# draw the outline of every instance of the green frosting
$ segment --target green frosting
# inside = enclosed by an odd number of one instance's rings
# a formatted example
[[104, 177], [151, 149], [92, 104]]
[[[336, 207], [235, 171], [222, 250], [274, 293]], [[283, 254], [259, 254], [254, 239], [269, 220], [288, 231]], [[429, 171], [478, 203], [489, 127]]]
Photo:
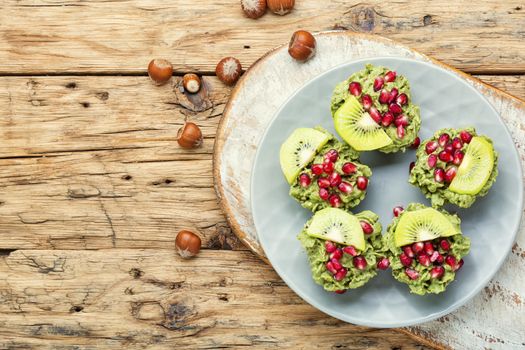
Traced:
[[[347, 210], [356, 206], [365, 198], [366, 190], [362, 191], [357, 188], [356, 181], [359, 176], [371, 177], [372, 172], [369, 167], [358, 162], [359, 158], [359, 153], [348, 145], [340, 142], [324, 129], [320, 127], [316, 127], [315, 129], [326, 133], [331, 136], [330, 140], [317, 154], [313, 161], [300, 173], [305, 173], [309, 175], [312, 180], [310, 187], [302, 187], [299, 183], [298, 177], [292, 185], [289, 193], [294, 198], [305, 208], [315, 212], [325, 208], [330, 207], [330, 203], [320, 198], [319, 193], [319, 187], [317, 183], [317, 177], [314, 177], [310, 169], [310, 164], [322, 164], [324, 155], [330, 150], [334, 149], [338, 151], [339, 157], [335, 164], [335, 170], [341, 174], [344, 181], [350, 183], [353, 187], [353, 191], [347, 194], [338, 192], [342, 202], [341, 209]], [[357, 170], [354, 174], [347, 175], [342, 174], [342, 165], [348, 162], [356, 164]]]
[[382, 244], [381, 234], [382, 228], [377, 215], [370, 211], [364, 211], [355, 215], [358, 219], [367, 221], [373, 226], [374, 230], [370, 235], [365, 235], [366, 247], [364, 251], [359, 253], [367, 260], [367, 268], [361, 271], [353, 266], [353, 257], [345, 253], [340, 261], [343, 266], [348, 270], [346, 277], [340, 281], [336, 281], [331, 273], [326, 269], [325, 265], [329, 260], [329, 255], [325, 249], [325, 240], [309, 236], [306, 231], [312, 219], [307, 222], [303, 230], [299, 233], [298, 238], [303, 247], [306, 251], [312, 272], [312, 277], [316, 283], [322, 286], [325, 290], [330, 291], [354, 289], [362, 286], [377, 274], [376, 258], [384, 256], [381, 252]]
[[[387, 229], [387, 233], [383, 238], [384, 249], [391, 262], [392, 274], [395, 279], [408, 285], [411, 293], [422, 295], [429, 293], [437, 294], [444, 291], [450, 282], [454, 280], [456, 274], [446, 262], [442, 265], [446, 271], [441, 279], [431, 279], [430, 272], [434, 266], [431, 265], [427, 267], [420, 264], [413, 263], [411, 268], [419, 272], [419, 279], [413, 280], [408, 277], [405, 272], [406, 267], [400, 263], [399, 255], [403, 252], [401, 248], [395, 245], [394, 234], [400, 219], [405, 212], [413, 211], [426, 208], [425, 204], [411, 203], [399, 217], [395, 217]], [[459, 234], [457, 234], [446, 238], [451, 244], [451, 248], [447, 253], [440, 248], [440, 253], [444, 256], [449, 255], [453, 255], [458, 261], [462, 258], [467, 255], [470, 249], [470, 239], [465, 236], [464, 237], [458, 229]], [[439, 210], [452, 222], [454, 226], [460, 227], [460, 218], [456, 215], [452, 215], [443, 210]]]
[[[405, 131], [405, 135], [402, 139], [398, 139], [395, 125], [391, 124], [389, 127], [384, 129], [393, 142], [393, 143], [378, 150], [385, 153], [390, 153], [400, 151], [405, 151], [407, 147], [411, 146], [416, 138], [420, 128], [421, 122], [419, 106], [413, 104], [411, 98], [409, 82], [403, 75], [397, 75], [395, 81], [384, 84], [383, 88], [390, 90], [396, 86], [400, 94], [405, 93], [408, 97], [408, 104], [403, 107], [403, 113], [409, 118], [410, 122]], [[340, 83], [335, 88], [331, 100], [331, 108], [332, 116], [336, 112], [350, 95], [348, 88], [350, 83], [355, 81], [361, 83], [362, 87], [362, 94], [367, 94], [371, 96], [376, 108], [382, 113], [388, 111], [388, 105], [378, 103], [380, 91], [374, 91], [373, 84], [376, 77], [385, 75], [390, 69], [384, 67], [367, 64], [364, 69], [351, 75], [348, 79]]]
[[[416, 160], [415, 165], [410, 174], [409, 179], [409, 183], [419, 187], [424, 195], [430, 199], [433, 207], [441, 207], [447, 202], [451, 203], [463, 208], [468, 208], [474, 203], [477, 197], [485, 196], [496, 180], [498, 173], [497, 165], [498, 157], [497, 151], [494, 154], [495, 164], [489, 179], [479, 193], [475, 195], [465, 194], [459, 194], [448, 189], [447, 183], [439, 183], [434, 180], [434, 169], [430, 169], [428, 165], [428, 160], [429, 156], [425, 150], [426, 144], [432, 140], [437, 141], [442, 133], [448, 133], [452, 139], [459, 136], [460, 132], [464, 130], [470, 132], [473, 136], [477, 136], [475, 129], [471, 127], [461, 129], [457, 129], [447, 128], [436, 131], [433, 137], [421, 143], [416, 153]], [[446, 164], [438, 159], [436, 167], [446, 168]], [[465, 154], [468, 144], [464, 144], [462, 150]], [[484, 136], [479, 136], [482, 137], [492, 144], [491, 140]]]

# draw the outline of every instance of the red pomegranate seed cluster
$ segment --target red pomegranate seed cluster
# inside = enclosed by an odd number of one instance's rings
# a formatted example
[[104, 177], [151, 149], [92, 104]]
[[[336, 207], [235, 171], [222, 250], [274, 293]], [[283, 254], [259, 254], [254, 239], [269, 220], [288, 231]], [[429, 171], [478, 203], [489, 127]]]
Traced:
[[[388, 90], [384, 84], [395, 81], [397, 75], [395, 71], [388, 71], [385, 75], [376, 77], [373, 84], [373, 88], [375, 92], [379, 92], [377, 102], [388, 107], [384, 113], [381, 113], [376, 106], [374, 106], [373, 98], [367, 94], [362, 95], [362, 87], [360, 83], [355, 81], [350, 83], [348, 90], [351, 94], [361, 99], [363, 107], [377, 124], [382, 125], [385, 129], [393, 125], [396, 129], [396, 134], [399, 139], [403, 139], [406, 132], [406, 128], [410, 123], [409, 119], [403, 112], [403, 107], [408, 104], [408, 96], [404, 93], [399, 93], [398, 89], [394, 87]], [[417, 147], [419, 141], [414, 143], [414, 147]]]
[[413, 280], [417, 280], [419, 277], [419, 272], [413, 268], [419, 264], [428, 267], [433, 266], [430, 272], [431, 279], [441, 279], [445, 273], [444, 264], [449, 265], [453, 271], [459, 270], [463, 264], [463, 259], [458, 260], [452, 255], [447, 255], [451, 248], [451, 243], [446, 239], [441, 239], [439, 238], [432, 241], [418, 242], [402, 247], [403, 252], [400, 254], [399, 259], [401, 263], [405, 268], [405, 272], [408, 277]]
[[[368, 182], [368, 178], [359, 175], [355, 181], [349, 182], [352, 179], [350, 178], [357, 170], [357, 166], [353, 163], [349, 162], [342, 164], [341, 173], [335, 170], [335, 164], [339, 157], [337, 150], [331, 149], [324, 155], [322, 164], [312, 164], [310, 168], [312, 177], [317, 178], [317, 184], [319, 188], [319, 197], [323, 200], [327, 202], [333, 207], [340, 207], [343, 203], [341, 196], [349, 194], [354, 190], [354, 185], [361, 191], [367, 190]], [[312, 179], [308, 173], [302, 173], [299, 177], [299, 183], [301, 187], [308, 188], [312, 183]]]
[[[434, 169], [434, 180], [439, 183], [449, 184], [453, 180], [457, 173], [458, 167], [462, 163], [466, 146], [472, 140], [472, 135], [467, 131], [464, 130], [460, 132], [459, 137], [455, 137], [452, 139], [449, 134], [445, 133], [441, 134], [438, 139], [429, 141], [425, 146], [425, 150], [428, 155], [427, 165], [430, 169]], [[438, 166], [438, 160], [445, 164], [442, 166]]]
[[325, 241], [325, 252], [329, 255], [329, 259], [325, 265], [326, 269], [331, 273], [336, 281], [340, 281], [346, 277], [348, 270], [344, 267], [342, 265], [340, 260], [342, 259], [344, 254], [346, 254], [353, 257], [353, 263], [354, 267], [360, 270], [365, 270], [367, 266], [367, 262], [365, 258], [357, 252], [354, 246], [342, 246], [342, 248], [335, 243], [331, 241]]

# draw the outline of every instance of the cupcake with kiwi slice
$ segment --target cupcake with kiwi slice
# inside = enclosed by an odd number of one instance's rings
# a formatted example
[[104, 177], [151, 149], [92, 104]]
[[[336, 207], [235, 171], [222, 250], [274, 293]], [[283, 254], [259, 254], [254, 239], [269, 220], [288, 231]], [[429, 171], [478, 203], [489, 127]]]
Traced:
[[382, 253], [381, 225], [376, 214], [370, 211], [364, 211], [354, 215], [343, 210], [335, 208], [327, 208], [317, 212], [306, 224], [298, 236], [298, 238], [307, 254], [314, 281], [326, 290], [331, 292], [342, 293], [349, 289], [354, 289], [362, 286], [377, 274], [378, 269], [388, 269], [389, 261]]
[[392, 223], [388, 226], [387, 233], [383, 238], [386, 254], [391, 263], [392, 273], [395, 279], [408, 285], [411, 293], [422, 295], [429, 293], [437, 294], [443, 292], [455, 278], [458, 271], [463, 265], [463, 257], [467, 255], [470, 249], [470, 239], [462, 234], [460, 226], [460, 218], [445, 211], [427, 207], [422, 204], [412, 203], [403, 211], [397, 211], [398, 216], [394, 218]]
[[417, 159], [414, 166], [410, 172], [409, 182], [420, 188], [424, 195], [431, 200], [433, 207], [441, 206], [448, 202], [464, 208], [470, 207], [475, 201], [477, 197], [485, 196], [496, 180], [498, 173], [497, 165], [498, 155], [494, 149], [492, 141], [487, 137], [478, 135], [474, 128], [453, 129], [449, 128], [437, 131], [434, 136], [423, 142], [419, 147], [416, 154]]
[[409, 83], [407, 78], [385, 67], [367, 64], [365, 69], [355, 73], [346, 80], [336, 86], [331, 99], [331, 107], [335, 128], [340, 136], [351, 146], [358, 151], [365, 151], [378, 150], [385, 153], [402, 151], [419, 141], [417, 137], [421, 122], [419, 107], [412, 102]]
[[315, 128], [300, 128], [295, 130], [286, 140], [280, 148], [280, 164], [286, 179], [290, 186], [290, 195], [294, 198], [304, 207], [314, 212], [329, 207], [348, 209], [355, 207], [364, 199], [368, 185], [369, 179], [372, 173], [369, 167], [359, 162], [359, 153], [349, 146], [340, 142], [320, 126]]

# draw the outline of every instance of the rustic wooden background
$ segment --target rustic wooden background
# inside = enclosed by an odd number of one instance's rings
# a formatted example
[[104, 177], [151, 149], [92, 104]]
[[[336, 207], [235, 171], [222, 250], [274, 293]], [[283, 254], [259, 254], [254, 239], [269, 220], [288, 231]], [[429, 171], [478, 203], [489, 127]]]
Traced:
[[[0, 3], [0, 309], [0, 349], [51, 348], [69, 349], [116, 348], [269, 348], [334, 348], [423, 349], [426, 345], [396, 331], [356, 327], [328, 317], [305, 304], [287, 288], [270, 267], [258, 259], [235, 238], [219, 208], [213, 187], [212, 156], [215, 131], [231, 89], [221, 84], [213, 74], [215, 65], [222, 56], [233, 55], [240, 59], [245, 68], [277, 44], [286, 42], [293, 31], [301, 27], [312, 31], [342, 29], [381, 34], [426, 53], [521, 98], [525, 98], [525, 5], [524, 1], [460, 1], [382, 1], [298, 0], [292, 15], [281, 17], [268, 13], [258, 21], [244, 18], [237, 0], [196, 2], [191, 0], [157, 1], [5, 0]], [[182, 228], [200, 231], [204, 249], [196, 259], [185, 262], [174, 253], [174, 236]], [[202, 127], [205, 138], [203, 147], [193, 151], [180, 150], [173, 139], [187, 116]], [[156, 56], [171, 59], [178, 75], [167, 86], [155, 87], [145, 73], [148, 61]], [[204, 75], [205, 88], [202, 94], [189, 97], [180, 92], [180, 76], [192, 70]]]

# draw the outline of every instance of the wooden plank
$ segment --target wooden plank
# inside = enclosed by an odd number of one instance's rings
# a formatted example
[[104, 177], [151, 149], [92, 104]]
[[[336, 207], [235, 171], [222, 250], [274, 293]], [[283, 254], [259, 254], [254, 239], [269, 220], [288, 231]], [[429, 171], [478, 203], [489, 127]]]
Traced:
[[[295, 349], [312, 347], [356, 349], [368, 348], [381, 349], [426, 349], [407, 336], [391, 330], [377, 330], [354, 326], [329, 317], [306, 304], [283, 283], [271, 268], [249, 252], [226, 252], [204, 251], [195, 259], [184, 261], [169, 250], [134, 250], [113, 249], [97, 251], [17, 251], [0, 259], [0, 279], [5, 282], [0, 285], [0, 348], [49, 349], [92, 349], [101, 347], [105, 349], [137, 348], [160, 349], [207, 349], [247, 347], [255, 349], [274, 347]], [[315, 333], [305, 331], [315, 327]]]
[[293, 13], [283, 17], [269, 13], [258, 20], [244, 18], [238, 1], [224, 0], [208, 1], [196, 6], [194, 0], [177, 0], [154, 4], [140, 0], [120, 1], [44, 0], [36, 2], [32, 0], [4, 0], [0, 6], [0, 74], [22, 74], [78, 72], [101, 73], [143, 73], [150, 59], [159, 56], [169, 58], [174, 64], [177, 71], [213, 71], [220, 58], [232, 55], [238, 57], [246, 68], [264, 53], [278, 44], [286, 43], [294, 30], [300, 28], [315, 31], [344, 28], [359, 32], [379, 34], [398, 41], [451, 65], [472, 72], [525, 72], [525, 45], [525, 5], [519, 0], [492, 1], [488, 0], [477, 1], [474, 7], [470, 1], [458, 1], [448, 4], [418, 0], [353, 2], [333, 0], [329, 1], [307, 0], [297, 1]]
[[[215, 131], [230, 90], [213, 77], [204, 77], [206, 93], [191, 100], [179, 92], [179, 79], [163, 87], [153, 86], [146, 77], [0, 77], [0, 132], [2, 143], [0, 150], [0, 249], [92, 249], [116, 247], [131, 248], [172, 248], [175, 233], [183, 227], [198, 230], [204, 236], [203, 245], [210, 248], [245, 249], [231, 232], [219, 207], [213, 190], [212, 153]], [[205, 136], [204, 147], [194, 151], [181, 150], [173, 140], [186, 115], [201, 125]], [[525, 98], [525, 76], [483, 76], [486, 81]]]

